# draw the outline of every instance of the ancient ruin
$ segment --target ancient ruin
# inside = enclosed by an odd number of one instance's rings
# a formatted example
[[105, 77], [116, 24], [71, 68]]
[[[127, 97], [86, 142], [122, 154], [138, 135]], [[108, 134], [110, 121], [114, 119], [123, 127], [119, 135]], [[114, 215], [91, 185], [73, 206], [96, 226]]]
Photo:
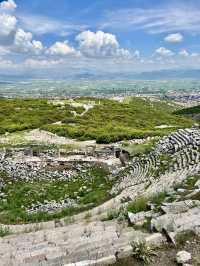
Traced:
[[[137, 156], [126, 158], [126, 163], [119, 158], [124, 149], [110, 147], [99, 149], [94, 146], [86, 147], [86, 153], [74, 154], [62, 154], [58, 152], [41, 152], [34, 154], [31, 149], [1, 150], [0, 171], [7, 173], [13, 183], [18, 179], [30, 182], [37, 178], [44, 179], [71, 180], [77, 171], [82, 171], [93, 164], [106, 165], [109, 169], [109, 179], [116, 179], [110, 192], [111, 199], [100, 205], [84, 212], [52, 221], [19, 225], [0, 225], [4, 229], [8, 229], [12, 234], [0, 239], [1, 265], [18, 265], [22, 266], [29, 265], [106, 265], [115, 263], [119, 259], [131, 255], [133, 251], [132, 243], [144, 242], [154, 246], [158, 246], [169, 241], [176, 244], [176, 235], [187, 230], [192, 231], [199, 236], [200, 231], [200, 189], [199, 180], [195, 178], [200, 169], [199, 153], [200, 143], [200, 132], [197, 127], [180, 129], [160, 139], [149, 153]], [[54, 201], [36, 205], [26, 211], [32, 213], [43, 211], [54, 212], [64, 208], [77, 205], [76, 200], [67, 198], [61, 202]], [[145, 209], [132, 212], [130, 206], [142, 198], [146, 201]], [[143, 226], [148, 221], [150, 230], [140, 230]], [[158, 202], [155, 197], [162, 194], [162, 202]], [[1, 177], [1, 188], [3, 188], [6, 180]], [[177, 257], [179, 261], [180, 253]]]

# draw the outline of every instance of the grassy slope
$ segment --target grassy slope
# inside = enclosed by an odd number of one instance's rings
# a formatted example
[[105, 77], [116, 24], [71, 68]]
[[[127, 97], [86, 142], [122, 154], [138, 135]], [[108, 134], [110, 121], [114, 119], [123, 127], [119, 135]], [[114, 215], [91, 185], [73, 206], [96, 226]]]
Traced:
[[91, 109], [82, 117], [73, 118], [69, 120], [65, 119], [64, 121], [66, 125], [59, 126], [51, 125], [45, 126], [44, 129], [51, 131], [60, 135], [74, 137], [84, 140], [94, 138], [100, 143], [102, 142], [107, 143], [124, 139], [137, 138], [153, 135], [160, 135], [165, 134], [173, 129], [155, 129], [155, 127], [164, 124], [180, 127], [190, 126], [192, 124], [190, 120], [179, 116], [173, 115], [170, 107], [165, 103], [154, 103], [138, 98], [133, 98], [127, 103], [120, 103], [115, 101], [103, 99], [103, 100], [97, 101], [97, 105], [92, 109]]
[[51, 104], [48, 104], [47, 100], [35, 99], [25, 99], [27, 100], [22, 99], [8, 100], [0, 99], [0, 133], [5, 133], [6, 131], [11, 132], [22, 130], [35, 128], [40, 127], [45, 124], [53, 123], [72, 116], [70, 111], [76, 109], [69, 106], [71, 105], [66, 105], [64, 109], [59, 106], [55, 106]]
[[[71, 107], [68, 103], [64, 106], [55, 106], [49, 103], [44, 99], [32, 99], [24, 100], [25, 99], [10, 100], [0, 99], [0, 133], [20, 131], [21, 130], [37, 128], [39, 127], [50, 131], [62, 136], [77, 138], [81, 140], [96, 139], [99, 143], [104, 142], [104, 143], [137, 137], [143, 137], [153, 135], [160, 135], [168, 133], [171, 129], [155, 129], [155, 127], [164, 124], [180, 127], [190, 126], [192, 123], [189, 119], [172, 114], [173, 108], [168, 105], [167, 102], [159, 102], [155, 103], [139, 98], [132, 98], [122, 103], [106, 99], [92, 99], [96, 101], [96, 105], [83, 116], [78, 116], [74, 117], [70, 111], [75, 111], [80, 114], [80, 108]], [[62, 121], [63, 125], [53, 125], [53, 122]], [[91, 99], [86, 99], [80, 98], [80, 102]]]
[[191, 115], [200, 114], [200, 105], [192, 107], [188, 108], [185, 108], [174, 112], [175, 114], [180, 115]]
[[[4, 196], [0, 196], [0, 223], [8, 224], [15, 223], [21, 223], [45, 221], [70, 215], [101, 204], [102, 203], [110, 198], [109, 192], [113, 184], [113, 182], [107, 180], [108, 172], [102, 168], [93, 167], [85, 172], [87, 173], [81, 173], [74, 178], [73, 181], [62, 181], [54, 180], [26, 182], [19, 181], [12, 183], [7, 178], [7, 185], [0, 191], [6, 195]], [[79, 207], [67, 208], [53, 214], [42, 212], [35, 214], [29, 214], [26, 212], [26, 208], [30, 208], [32, 204], [43, 203], [45, 200], [50, 201], [54, 200], [57, 202], [66, 198], [75, 199]]]

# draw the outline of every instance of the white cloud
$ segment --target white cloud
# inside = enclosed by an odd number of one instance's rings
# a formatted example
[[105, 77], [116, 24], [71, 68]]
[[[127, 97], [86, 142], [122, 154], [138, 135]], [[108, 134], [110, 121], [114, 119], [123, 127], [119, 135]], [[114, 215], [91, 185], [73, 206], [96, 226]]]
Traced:
[[53, 55], [58, 55], [62, 56], [71, 55], [75, 55], [76, 53], [75, 49], [69, 45], [67, 41], [63, 42], [57, 42], [50, 47], [47, 52], [48, 54]]
[[0, 12], [0, 37], [6, 37], [12, 33], [12, 32], [16, 30], [17, 20], [15, 17], [8, 14], [3, 13], [2, 15]]
[[140, 52], [141, 51], [137, 50], [135, 52], [134, 50], [133, 56], [136, 58], [140, 58]]
[[6, 68], [10, 69], [15, 67], [15, 66], [11, 60], [5, 59], [4, 59], [0, 57], [0, 69], [4, 69], [3, 70]]
[[179, 53], [179, 55], [184, 57], [188, 57], [189, 55], [188, 51], [184, 49], [182, 49]]
[[191, 57], [198, 57], [200, 54], [198, 53], [193, 53], [192, 52]]
[[34, 50], [38, 51], [42, 51], [44, 47], [43, 46], [42, 42], [34, 40], [33, 39], [32, 43]]
[[56, 60], [41, 59], [37, 59], [29, 58], [24, 61], [24, 65], [27, 67], [34, 68], [48, 68], [50, 67], [59, 65], [63, 63], [62, 59]]
[[12, 0], [6, 0], [8, 1], [4, 1], [0, 3], [0, 11], [8, 11], [6, 12], [10, 11], [14, 11], [17, 7], [16, 3]]
[[183, 35], [180, 33], [173, 33], [175, 34], [170, 34], [165, 37], [164, 39], [166, 42], [173, 43], [179, 43], [183, 41]]
[[191, 33], [196, 32], [200, 33], [200, 9], [194, 6], [189, 5], [185, 6], [183, 4], [178, 6], [177, 5], [170, 6], [165, 6], [162, 8], [149, 9], [137, 8], [133, 8], [121, 9], [105, 13], [104, 21], [100, 24], [102, 28], [117, 29], [118, 31], [127, 30], [143, 30], [153, 34], [158, 33], [170, 32], [183, 31]]
[[121, 48], [117, 40], [115, 35], [101, 31], [93, 32], [88, 30], [81, 33], [76, 37], [76, 39], [79, 43], [79, 48], [82, 54], [88, 57], [113, 57], [117, 56], [122, 57], [130, 57], [130, 54], [128, 50]]
[[3, 46], [0, 46], [0, 55], [4, 55], [9, 54], [9, 49]]
[[0, 44], [1, 48], [0, 50], [1, 54], [16, 52], [19, 53], [27, 53], [40, 54], [44, 48], [43, 49], [43, 45], [40, 41], [34, 40], [31, 32], [27, 32], [23, 30], [23, 29], [19, 27], [19, 22], [13, 14], [12, 16], [9, 12], [15, 10], [17, 6], [13, 0], [7, 0], [9, 1], [4, 1], [0, 3]]
[[31, 32], [37, 35], [41, 35], [51, 33], [56, 34], [62, 36], [66, 36], [74, 32], [81, 31], [83, 30], [88, 26], [84, 25], [73, 24], [66, 21], [61, 21], [51, 18], [45, 16], [33, 15], [31, 14], [27, 15], [23, 14], [19, 14], [19, 18], [22, 28]]
[[32, 33], [28, 32], [26, 32], [22, 29], [18, 29], [16, 32], [14, 40], [13, 48], [18, 52], [29, 53], [33, 53], [38, 54], [43, 50], [43, 46], [41, 42], [39, 41], [32, 40], [33, 36], [32, 37]]
[[2, 46], [0, 46], [0, 55], [5, 55], [9, 53], [9, 51], [6, 47]]
[[174, 55], [174, 53], [170, 50], [165, 48], [165, 47], [161, 47], [157, 49], [156, 48], [155, 55], [158, 55], [164, 57], [169, 57]]
[[[122, 47], [114, 34], [102, 31], [93, 32], [91, 31], [85, 31], [85, 26], [66, 23], [42, 16], [33, 16], [18, 14], [15, 16], [11, 12], [15, 10], [16, 5], [13, 0], [0, 2], [0, 63], [1, 73], [7, 69], [14, 73], [31, 71], [39, 73], [46, 73], [52, 75], [48, 73], [63, 73], [77, 71], [77, 73], [84, 71], [109, 72], [118, 72], [143, 71], [163, 69], [192, 67], [196, 66], [199, 67], [200, 59], [200, 55], [196, 53], [189, 54], [185, 48], [176, 54], [167, 48], [163, 47], [156, 49], [153, 56], [145, 57], [141, 56], [138, 50], [130, 52]], [[187, 13], [184, 8], [177, 9], [165, 8], [167, 9], [129, 9], [113, 12], [104, 27], [114, 27], [118, 29], [138, 29], [153, 33], [167, 32], [164, 41], [172, 43], [177, 43], [182, 41], [183, 37], [181, 33], [183, 29], [191, 33], [196, 32], [200, 32], [199, 26], [200, 22], [200, 10], [188, 8]], [[50, 33], [59, 36], [65, 36], [77, 31], [81, 33], [76, 36], [76, 39], [78, 48], [73, 47], [66, 41], [57, 41], [48, 48], [45, 47], [41, 41], [35, 39], [34, 35]], [[73, 60], [69, 60], [68, 56], [74, 56]], [[173, 32], [173, 34], [167, 34]]]

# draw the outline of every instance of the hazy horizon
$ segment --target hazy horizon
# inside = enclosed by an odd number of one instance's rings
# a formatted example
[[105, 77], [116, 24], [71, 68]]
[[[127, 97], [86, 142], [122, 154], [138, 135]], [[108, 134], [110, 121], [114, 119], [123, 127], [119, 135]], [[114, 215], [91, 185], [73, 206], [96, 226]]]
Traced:
[[200, 67], [199, 25], [200, 21], [200, 3], [194, 0], [188, 1], [168, 0], [158, 1], [150, 0], [134, 1], [110, 0], [106, 1], [94, 0], [76, 1], [62, 0], [58, 2], [50, 0], [36, 1], [18, 0], [0, 1], [0, 78], [4, 75], [40, 78], [59, 78], [83, 75], [90, 75], [108, 77], [114, 75], [133, 75], [145, 72], [166, 71], [185, 72], [190, 78], [198, 75], [187, 74], [188, 71], [198, 71]]

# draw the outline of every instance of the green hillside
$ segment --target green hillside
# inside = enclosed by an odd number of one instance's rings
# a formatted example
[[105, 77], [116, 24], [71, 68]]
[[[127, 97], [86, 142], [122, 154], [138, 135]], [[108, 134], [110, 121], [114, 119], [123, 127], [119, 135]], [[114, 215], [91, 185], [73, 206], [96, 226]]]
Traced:
[[[66, 100], [61, 103], [54, 104], [44, 99], [14, 99], [10, 100], [0, 99], [0, 133], [13, 132], [30, 129], [41, 128], [66, 137], [76, 138], [81, 140], [96, 139], [99, 143], [103, 142], [106, 143], [126, 139], [165, 134], [175, 129], [173, 127], [180, 128], [192, 125], [192, 120], [173, 113], [174, 109], [173, 105], [167, 101], [159, 102], [153, 102], [139, 98], [130, 98], [123, 102], [106, 99], [82, 98], [78, 98], [71, 104], [70, 100]], [[91, 103], [92, 100], [94, 106], [82, 115], [84, 108], [80, 105]], [[157, 128], [162, 125], [167, 125], [171, 128]], [[73, 112], [77, 112], [75, 116]]]
[[[44, 99], [16, 99], [10, 100], [0, 99], [0, 133], [11, 132], [37, 128], [41, 128], [66, 137], [76, 138], [82, 140], [95, 139], [100, 143], [107, 143], [124, 139], [136, 138], [155, 135], [163, 135], [170, 131], [175, 127], [184, 127], [192, 125], [192, 121], [173, 113], [174, 108], [166, 102], [153, 102], [139, 98], [131, 98], [121, 103], [113, 100], [101, 99], [80, 98], [72, 103], [83, 104], [93, 101], [94, 107], [90, 109], [82, 116], [79, 115], [84, 111], [83, 107], [71, 105], [69, 100], [64, 101], [64, 104], [54, 104]], [[159, 129], [159, 125], [169, 125], [171, 128]], [[72, 112], [76, 112], [76, 117]], [[59, 124], [54, 123], [59, 122]]]
[[200, 105], [198, 105], [193, 107], [187, 108], [185, 108], [174, 112], [174, 114], [179, 115], [193, 115], [200, 114]]
[[157, 126], [164, 125], [171, 125], [177, 127], [184, 127], [189, 126], [192, 124], [191, 120], [172, 114], [175, 109], [166, 102], [153, 102], [141, 99], [142, 98], [132, 98], [127, 101], [120, 103], [116, 101], [106, 99], [96, 100], [96, 105], [83, 116], [64, 120], [62, 125], [45, 125], [43, 128], [59, 135], [74, 137], [84, 140], [89, 139], [95, 139], [100, 143], [107, 143], [124, 139], [138, 138], [142, 137], [165, 134], [170, 131], [174, 130], [174, 128], [162, 129], [156, 128]]

